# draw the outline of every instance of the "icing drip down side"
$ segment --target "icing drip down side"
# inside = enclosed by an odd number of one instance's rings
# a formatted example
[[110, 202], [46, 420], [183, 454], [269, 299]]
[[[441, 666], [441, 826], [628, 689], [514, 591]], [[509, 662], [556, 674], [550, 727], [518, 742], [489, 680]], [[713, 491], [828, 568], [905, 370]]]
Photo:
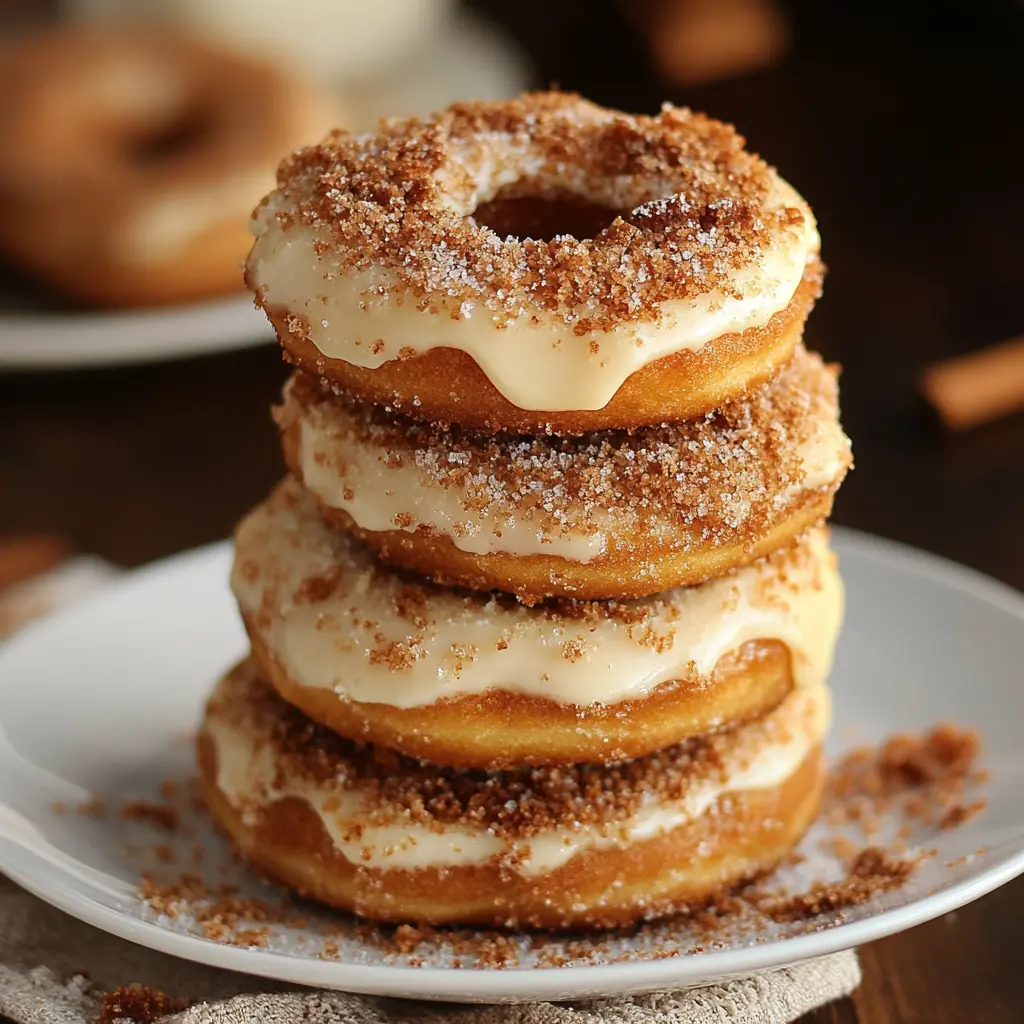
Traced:
[[643, 696], [674, 680], [700, 686], [711, 681], [718, 660], [753, 639], [779, 640], [789, 646], [796, 685], [810, 688], [826, 679], [843, 611], [843, 589], [824, 528], [812, 530], [798, 543], [722, 578], [640, 600], [588, 602], [562, 600], [527, 608], [508, 596], [462, 592], [415, 581], [376, 562], [358, 542], [323, 525], [308, 495], [293, 481], [287, 479], [238, 527], [232, 586], [242, 611], [272, 655], [298, 685], [333, 690], [343, 699], [408, 708], [490, 690], [518, 692], [578, 706], [614, 703]]

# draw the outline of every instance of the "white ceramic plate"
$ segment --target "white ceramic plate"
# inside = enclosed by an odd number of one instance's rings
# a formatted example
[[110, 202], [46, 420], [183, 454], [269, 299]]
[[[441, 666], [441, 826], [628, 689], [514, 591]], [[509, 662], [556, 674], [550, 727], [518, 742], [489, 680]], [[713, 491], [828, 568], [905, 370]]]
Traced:
[[0, 316], [0, 369], [35, 370], [71, 369], [111, 365], [153, 362], [243, 348], [272, 341], [275, 337], [264, 314], [254, 307], [251, 296], [243, 295], [182, 306], [108, 312], [3, 312]]
[[[948, 912], [1024, 872], [1024, 751], [1020, 743], [1020, 706], [1024, 644], [1024, 596], [968, 570], [897, 545], [837, 529], [836, 541], [849, 591], [848, 616], [834, 676], [836, 722], [831, 752], [840, 751], [855, 732], [861, 742], [949, 720], [981, 730], [991, 780], [986, 786], [987, 809], [956, 830], [915, 836], [916, 841], [938, 849], [903, 886], [851, 910], [843, 924], [785, 939], [768, 930], [695, 955], [607, 962], [630, 951], [629, 940], [616, 940], [570, 968], [454, 969], [440, 947], [416, 966], [394, 961], [351, 929], [341, 937], [338, 962], [316, 958], [318, 921], [345, 919], [308, 907], [308, 928], [275, 926], [266, 949], [241, 949], [208, 941], [189, 921], [154, 915], [135, 895], [140, 872], [119, 814], [104, 818], [54, 813], [53, 801], [75, 803], [97, 793], [118, 806], [126, 796], [153, 794], [160, 779], [188, 775], [191, 755], [188, 737], [213, 679], [245, 650], [244, 638], [226, 584], [230, 553], [224, 544], [181, 556], [129, 575], [89, 602], [30, 627], [0, 650], [0, 869], [50, 903], [105, 930], [162, 951], [209, 964], [298, 983], [362, 992], [463, 1001], [571, 999], [694, 984], [751, 972], [864, 943]], [[246, 881], [252, 892], [274, 892], [268, 885]], [[206, 836], [216, 854], [224, 845]]]

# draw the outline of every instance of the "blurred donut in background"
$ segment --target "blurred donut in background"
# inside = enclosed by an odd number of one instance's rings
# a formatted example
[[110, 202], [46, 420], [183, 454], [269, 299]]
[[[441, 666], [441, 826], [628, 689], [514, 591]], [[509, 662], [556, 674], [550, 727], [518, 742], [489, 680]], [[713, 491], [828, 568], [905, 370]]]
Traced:
[[321, 79], [343, 94], [349, 118], [344, 125], [353, 130], [373, 130], [381, 116], [425, 116], [466, 97], [483, 100], [510, 98], [534, 83], [519, 50], [499, 29], [450, 0], [282, 0], [157, 0], [141, 4], [132, 0], [72, 0], [71, 11], [84, 22], [157, 25], [192, 34], [247, 54], [257, 54]]
[[246, 223], [257, 200], [273, 184], [280, 157], [339, 123], [338, 105], [320, 90], [273, 64], [173, 33], [113, 28], [58, 28], [24, 38], [0, 53], [0, 166], [0, 254], [63, 294], [90, 304], [116, 306], [167, 304], [228, 292], [242, 287], [239, 265], [251, 245]]

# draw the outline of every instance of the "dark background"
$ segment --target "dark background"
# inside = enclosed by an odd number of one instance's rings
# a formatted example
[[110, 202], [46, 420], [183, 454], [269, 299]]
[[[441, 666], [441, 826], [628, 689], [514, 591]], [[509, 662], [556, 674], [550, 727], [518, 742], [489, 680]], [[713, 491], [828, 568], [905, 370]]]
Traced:
[[[793, 42], [783, 62], [768, 71], [690, 89], [665, 89], [650, 68], [645, 39], [612, 2], [477, 2], [473, 4], [507, 27], [535, 62], [538, 84], [554, 83], [627, 110], [652, 111], [666, 98], [736, 123], [757, 149], [807, 196], [819, 219], [829, 273], [824, 296], [808, 325], [808, 343], [842, 364], [843, 415], [858, 463], [836, 500], [835, 521], [936, 551], [1024, 589], [1024, 416], [1014, 417], [962, 436], [946, 436], [917, 402], [917, 377], [926, 363], [1024, 332], [1024, 166], [1020, 136], [1024, 128], [1024, 6], [996, 2], [788, 3]], [[240, 353], [158, 366], [68, 374], [0, 376], [0, 533], [50, 530], [69, 536], [76, 547], [130, 566], [226, 535], [240, 514], [262, 496], [283, 470], [267, 411], [286, 373], [275, 346]], [[865, 949], [865, 984], [855, 998], [813, 1016], [815, 1022], [1019, 1022], [1024, 1020], [1024, 973], [1018, 968], [1024, 935], [1024, 884], [1018, 882], [957, 915]]]

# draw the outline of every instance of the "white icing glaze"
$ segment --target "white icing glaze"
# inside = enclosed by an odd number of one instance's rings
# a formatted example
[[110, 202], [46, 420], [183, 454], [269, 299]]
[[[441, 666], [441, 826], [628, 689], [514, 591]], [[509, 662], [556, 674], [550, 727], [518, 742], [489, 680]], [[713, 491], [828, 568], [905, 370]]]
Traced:
[[273, 750], [253, 728], [225, 718], [209, 717], [202, 728], [217, 750], [217, 786], [250, 825], [255, 823], [260, 807], [289, 796], [305, 800], [319, 816], [338, 851], [352, 863], [369, 868], [410, 870], [483, 864], [498, 858], [518, 874], [537, 876], [560, 868], [585, 849], [622, 847], [666, 834], [700, 816], [725, 794], [779, 787], [791, 776], [827, 731], [830, 715], [830, 697], [824, 685], [812, 689], [794, 692], [775, 710], [759, 721], [737, 728], [727, 756], [727, 780], [698, 778], [677, 802], [649, 802], [632, 817], [605, 828], [587, 825], [572, 829], [561, 827], [528, 839], [501, 838], [486, 828], [447, 824], [436, 830], [411, 821], [384, 825], [369, 825], [371, 805], [364, 794], [341, 784], [316, 783], [277, 772]]
[[[599, 510], [568, 512], [558, 523], [539, 508], [532, 514], [527, 494], [518, 510], [497, 504], [483, 509], [456, 485], [445, 486], [436, 475], [419, 467], [413, 454], [405, 450], [400, 462], [372, 442], [358, 436], [344, 407], [327, 402], [301, 406], [294, 402], [299, 431], [299, 461], [303, 483], [329, 507], [346, 511], [360, 528], [373, 531], [404, 530], [411, 533], [425, 525], [445, 536], [460, 550], [476, 554], [505, 553], [518, 556], [545, 554], [585, 565], [609, 551], [616, 528], [614, 520]], [[814, 420], [809, 438], [797, 448], [803, 471], [802, 478], [779, 496], [780, 502], [833, 485], [848, 463], [849, 443], [832, 411]], [[652, 514], [646, 529], [670, 537], [678, 532], [670, 522], [659, 525]]]
[[[307, 321], [309, 340], [326, 356], [374, 369], [405, 351], [421, 353], [441, 346], [469, 354], [500, 393], [519, 408], [550, 411], [603, 409], [628, 376], [654, 361], [680, 351], [697, 351], [716, 337], [763, 325], [788, 305], [820, 243], [814, 217], [803, 199], [779, 178], [765, 204], [766, 212], [792, 205], [805, 214], [800, 227], [780, 230], [754, 264], [734, 272], [730, 284], [735, 294], [707, 293], [691, 300], [663, 302], [658, 322], [634, 322], [577, 336], [559, 317], [534, 309], [509, 326], [499, 325], [487, 307], [463, 300], [454, 307], [442, 292], [423, 310], [404, 293], [395, 274], [382, 266], [353, 272], [335, 251], [326, 229], [298, 223], [285, 226], [278, 216], [284, 202], [276, 193], [256, 212], [252, 227], [256, 239], [248, 264], [252, 285], [260, 291], [265, 308], [280, 308]], [[465, 189], [451, 205], [464, 216], [531, 169], [524, 158], [503, 163], [504, 175], [495, 168], [471, 168], [477, 181], [487, 181], [487, 188]], [[623, 197], [600, 194], [600, 183], [587, 181], [580, 170], [580, 180], [568, 182], [580, 195], [621, 208]], [[646, 186], [655, 195], [672, 193], [662, 182]]]
[[[645, 696], [662, 683], [682, 678], [709, 679], [719, 659], [752, 639], [780, 640], [789, 646], [796, 683], [804, 688], [822, 683], [829, 672], [843, 608], [842, 586], [824, 529], [812, 531], [798, 547], [696, 587], [682, 588], [640, 601], [621, 602], [622, 610], [647, 614], [632, 624], [623, 617], [566, 618], [544, 609], [435, 589], [416, 610], [418, 621], [400, 616], [404, 580], [374, 563], [356, 542], [324, 526], [298, 484], [287, 480], [269, 501], [252, 512], [238, 527], [232, 586], [241, 608], [291, 679], [303, 686], [332, 689], [343, 699], [405, 707], [425, 706], [445, 698], [496, 690], [524, 693], [575, 705], [608, 704]], [[303, 582], [313, 578], [333, 580], [331, 592], [313, 597]], [[581, 657], [568, 658], [566, 644], [580, 645]], [[402, 655], [397, 669], [386, 653], [392, 647]]]

